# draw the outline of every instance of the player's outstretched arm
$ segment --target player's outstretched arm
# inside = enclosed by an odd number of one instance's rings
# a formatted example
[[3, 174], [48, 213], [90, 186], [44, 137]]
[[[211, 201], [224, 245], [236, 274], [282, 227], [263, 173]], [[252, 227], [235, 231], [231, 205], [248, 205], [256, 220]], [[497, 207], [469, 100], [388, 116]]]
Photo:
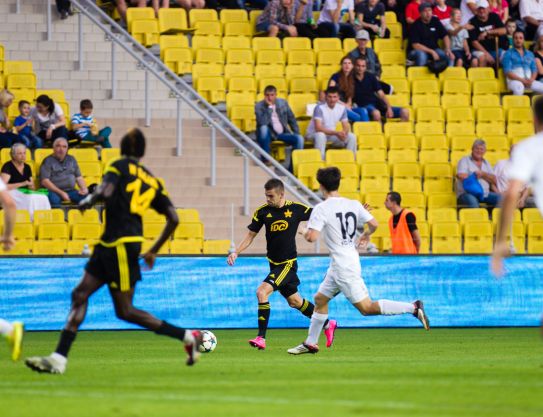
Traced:
[[166, 217], [166, 223], [164, 228], [161, 234], [153, 245], [148, 252], [143, 255], [145, 261], [147, 265], [151, 268], [153, 268], [156, 257], [156, 255], [164, 244], [172, 235], [175, 231], [179, 223], [179, 219], [175, 209], [173, 205], [169, 205], [166, 209], [164, 214]]
[[368, 227], [361, 235], [357, 243], [357, 247], [361, 247], [363, 248], [367, 246], [370, 240], [370, 236], [375, 232], [378, 226], [378, 225], [377, 221], [373, 218], [368, 222], [366, 223]]
[[500, 218], [498, 225], [498, 230], [495, 247], [491, 261], [491, 267], [492, 271], [496, 277], [500, 277], [504, 274], [503, 267], [503, 259], [510, 254], [509, 247], [507, 243], [507, 235], [511, 227], [514, 211], [518, 204], [520, 193], [524, 185], [520, 180], [510, 180], [508, 188], [505, 193]]
[[228, 255], [227, 261], [228, 265], [233, 266], [239, 254], [248, 248], [252, 243], [257, 234], [257, 233], [254, 232], [250, 230], [242, 241], [238, 246], [236, 251], [232, 252]]
[[87, 195], [84, 199], [79, 202], [78, 208], [82, 211], [92, 208], [97, 202], [108, 199], [113, 193], [115, 189], [115, 184], [105, 181], [98, 186], [92, 194]]
[[316, 242], [319, 238], [320, 232], [314, 229], [308, 228], [302, 228], [299, 233], [305, 238], [305, 240], [311, 243]]

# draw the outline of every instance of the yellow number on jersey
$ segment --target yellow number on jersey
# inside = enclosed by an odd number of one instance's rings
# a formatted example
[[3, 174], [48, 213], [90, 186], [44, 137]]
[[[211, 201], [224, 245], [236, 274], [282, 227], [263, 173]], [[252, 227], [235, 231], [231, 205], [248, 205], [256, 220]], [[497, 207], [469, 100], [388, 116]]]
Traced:
[[150, 187], [149, 189], [142, 193], [141, 192], [142, 183], [141, 179], [137, 179], [130, 183], [126, 185], [126, 192], [132, 192], [132, 196], [130, 202], [130, 209], [131, 213], [137, 214], [143, 216], [146, 210], [148, 209], [156, 194], [156, 190]]

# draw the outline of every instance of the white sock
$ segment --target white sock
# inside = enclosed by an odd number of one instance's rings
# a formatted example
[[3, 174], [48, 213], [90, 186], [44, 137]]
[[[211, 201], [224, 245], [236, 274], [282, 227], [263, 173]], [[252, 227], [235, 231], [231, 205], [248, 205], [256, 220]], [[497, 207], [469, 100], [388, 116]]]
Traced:
[[67, 362], [67, 358], [64, 356], [56, 352], [55, 352], [51, 354], [50, 357], [62, 365], [65, 365]]
[[5, 320], [1, 319], [0, 320], [0, 335], [2, 335], [6, 336], [6, 337], [12, 333], [13, 329], [13, 328], [12, 324]]
[[325, 322], [328, 318], [328, 314], [323, 314], [314, 312], [312, 315], [307, 339], [306, 339], [305, 343], [311, 345], [317, 345], [319, 337]]
[[397, 315], [401, 314], [414, 313], [415, 308], [412, 303], [400, 302], [383, 299], [378, 301], [382, 315]]
[[194, 343], [195, 340], [193, 334], [192, 335], [192, 330], [186, 329], [185, 332], [184, 339], [183, 337], [183, 342], [186, 344], [190, 344]]

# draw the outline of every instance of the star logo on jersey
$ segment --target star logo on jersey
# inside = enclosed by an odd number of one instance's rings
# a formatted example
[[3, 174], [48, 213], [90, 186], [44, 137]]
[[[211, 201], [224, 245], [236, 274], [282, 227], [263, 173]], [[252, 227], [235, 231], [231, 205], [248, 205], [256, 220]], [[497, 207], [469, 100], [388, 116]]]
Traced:
[[271, 278], [275, 278], [275, 274], [271, 274], [269, 275]]
[[288, 209], [284, 212], [285, 218], [291, 218], [292, 216], [292, 211], [291, 211]]
[[272, 217], [271, 213], [268, 213], [266, 217], [267, 218], [272, 218], [273, 216]]

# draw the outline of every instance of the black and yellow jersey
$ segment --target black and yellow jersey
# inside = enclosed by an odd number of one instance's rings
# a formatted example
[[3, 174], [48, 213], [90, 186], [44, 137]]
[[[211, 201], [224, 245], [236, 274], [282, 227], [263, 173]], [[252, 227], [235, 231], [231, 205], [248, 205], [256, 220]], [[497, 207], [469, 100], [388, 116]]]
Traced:
[[273, 263], [278, 264], [297, 258], [296, 240], [295, 242], [298, 227], [300, 222], [309, 220], [312, 209], [300, 203], [290, 201], [286, 201], [283, 207], [279, 208], [270, 206], [266, 204], [258, 208], [253, 215], [252, 222], [247, 228], [257, 234], [264, 225], [266, 230], [267, 252], [268, 260]]
[[103, 181], [114, 184], [115, 188], [113, 193], [105, 202], [105, 228], [100, 243], [107, 245], [113, 245], [117, 243], [143, 241], [142, 217], [147, 209], [151, 208], [161, 214], [165, 214], [167, 210], [172, 204], [159, 180], [155, 177], [141, 164], [135, 159], [123, 157], [114, 161], [105, 169]]

